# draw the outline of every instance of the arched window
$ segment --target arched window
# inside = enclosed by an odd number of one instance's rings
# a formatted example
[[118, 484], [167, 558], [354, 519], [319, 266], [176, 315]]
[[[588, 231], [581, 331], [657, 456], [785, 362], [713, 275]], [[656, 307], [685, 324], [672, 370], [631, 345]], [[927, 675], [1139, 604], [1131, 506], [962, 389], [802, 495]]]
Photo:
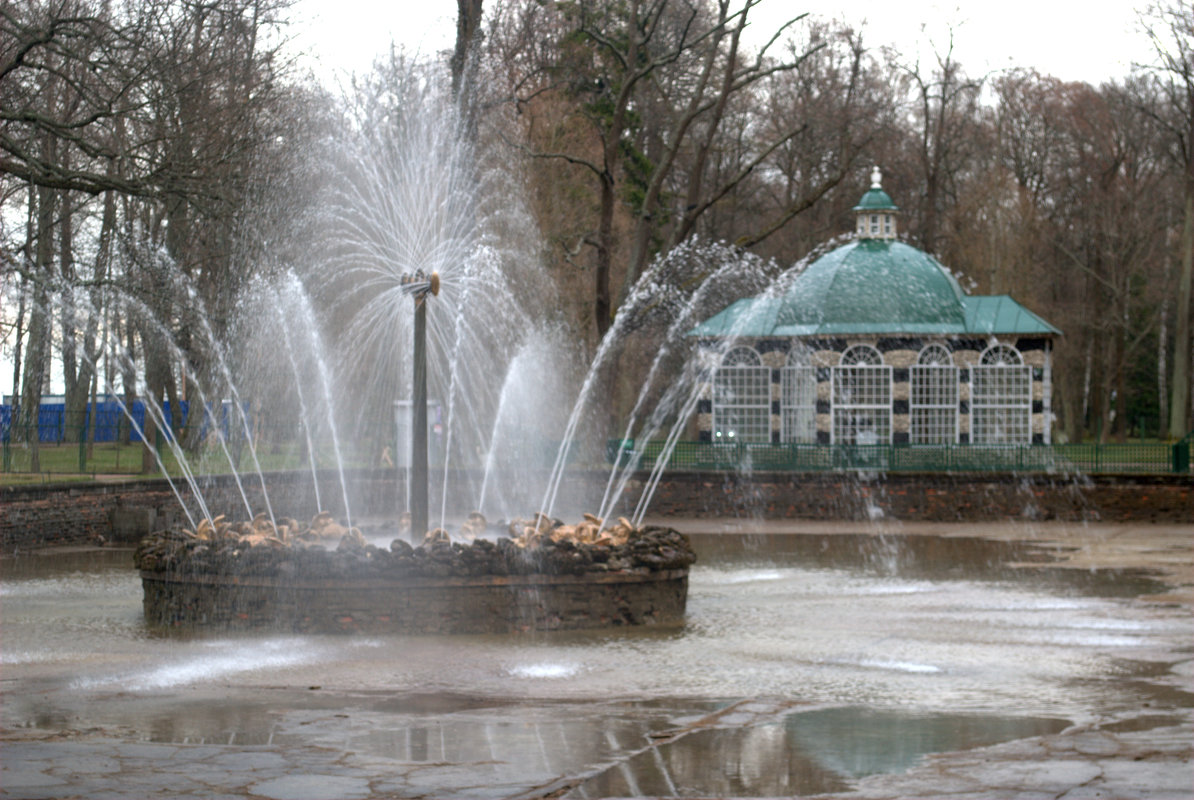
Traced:
[[996, 343], [984, 350], [977, 365], [971, 369], [971, 442], [978, 444], [1023, 444], [1031, 442], [1031, 401], [1032, 381], [1031, 368], [1025, 365], [1019, 352], [1009, 345]]
[[879, 366], [883, 364], [882, 356], [876, 348], [868, 345], [855, 345], [848, 348], [841, 356], [839, 362], [842, 365], [860, 365]]
[[955, 443], [958, 438], [958, 370], [953, 364], [951, 353], [943, 344], [930, 344], [921, 350], [917, 362], [910, 370], [910, 399], [909, 403], [910, 423], [909, 439], [912, 444], [936, 444]]
[[816, 443], [816, 369], [811, 364], [811, 353], [800, 344], [795, 344], [788, 353], [787, 362], [781, 373], [781, 440], [787, 442]]
[[892, 368], [884, 365], [882, 356], [877, 349], [868, 345], [856, 345], [847, 349], [842, 355], [838, 366], [832, 369], [832, 423], [831, 441], [836, 444], [886, 444], [891, 442], [892, 420]]
[[713, 397], [713, 437], [716, 442], [769, 442], [771, 426], [771, 370], [763, 365], [758, 353], [749, 347], [739, 346], [727, 352], [714, 376]]
[[921, 351], [918, 357], [917, 364], [927, 366], [953, 366], [952, 357], [948, 349], [944, 345], [935, 343], [925, 346]]
[[1023, 361], [1019, 352], [1013, 347], [1003, 344], [995, 344], [984, 350], [980, 358], [980, 364], [986, 366], [1017, 366], [1022, 365]]
[[732, 349], [726, 353], [721, 362], [723, 367], [761, 366], [761, 359], [757, 352], [752, 348], [745, 346], [740, 346]]

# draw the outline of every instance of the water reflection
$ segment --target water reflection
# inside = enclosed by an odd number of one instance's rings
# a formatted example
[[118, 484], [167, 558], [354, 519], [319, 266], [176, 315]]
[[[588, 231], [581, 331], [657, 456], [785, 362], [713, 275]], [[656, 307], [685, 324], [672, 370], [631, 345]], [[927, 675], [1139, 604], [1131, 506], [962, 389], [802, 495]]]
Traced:
[[1129, 597], [1165, 591], [1165, 584], [1143, 569], [1108, 569], [1084, 570], [1047, 567], [1056, 561], [1050, 548], [1030, 542], [993, 540], [975, 537], [916, 534], [890, 534], [846, 533], [790, 535], [761, 533], [729, 536], [722, 534], [689, 534], [702, 564], [757, 566], [796, 565], [804, 568], [849, 569], [882, 576], [898, 576], [905, 579], [1009, 581], [1103, 597]]
[[978, 747], [1015, 739], [1058, 732], [1070, 724], [1064, 719], [967, 715], [922, 715], [845, 706], [793, 713], [778, 721], [746, 728], [700, 730], [670, 743], [649, 748], [629, 760], [578, 785], [566, 797], [648, 796], [711, 796], [727, 797], [804, 795], [846, 791], [850, 781], [870, 775], [904, 771], [929, 753]]

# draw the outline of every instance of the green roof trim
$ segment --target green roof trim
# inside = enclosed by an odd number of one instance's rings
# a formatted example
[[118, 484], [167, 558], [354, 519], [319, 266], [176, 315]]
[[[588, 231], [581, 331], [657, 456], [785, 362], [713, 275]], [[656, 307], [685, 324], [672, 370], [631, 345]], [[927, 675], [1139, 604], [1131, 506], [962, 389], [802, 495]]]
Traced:
[[775, 317], [780, 303], [778, 298], [757, 297], [740, 299], [693, 329], [688, 335], [722, 337], [755, 336], [760, 334], [745, 331], [774, 330], [776, 325]]
[[1061, 335], [1061, 331], [1007, 295], [994, 295], [990, 296], [969, 296], [964, 299], [967, 333], [999, 335], [1008, 333], [1025, 334], [1046, 334]]

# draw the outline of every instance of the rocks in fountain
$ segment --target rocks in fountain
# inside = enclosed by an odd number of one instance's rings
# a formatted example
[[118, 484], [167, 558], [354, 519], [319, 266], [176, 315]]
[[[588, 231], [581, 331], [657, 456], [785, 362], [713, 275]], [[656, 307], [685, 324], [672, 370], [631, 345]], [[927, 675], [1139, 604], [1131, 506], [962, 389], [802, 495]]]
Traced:
[[323, 511], [305, 529], [289, 519], [272, 522], [260, 515], [251, 522], [228, 523], [221, 517], [202, 521], [195, 530], [165, 530], [145, 537], [135, 554], [135, 564], [142, 571], [319, 579], [365, 578], [388, 579], [408, 577], [439, 578], [520, 575], [582, 575], [588, 573], [651, 572], [685, 569], [696, 561], [689, 539], [673, 529], [658, 527], [636, 528], [623, 518], [613, 526], [602, 528], [602, 521], [589, 514], [575, 526], [537, 514], [530, 520], [515, 520], [506, 527], [509, 535], [494, 539], [480, 537], [487, 532], [486, 521], [479, 513], [470, 516], [461, 532], [470, 542], [454, 541], [443, 529], [432, 530], [416, 548], [403, 539], [395, 539], [388, 550], [369, 544], [359, 530], [341, 525]]
[[424, 546], [440, 543], [450, 543], [451, 539], [449, 534], [444, 528], [436, 528], [424, 534], [423, 543]]
[[461, 536], [467, 541], [472, 541], [484, 535], [487, 529], [488, 523], [485, 517], [479, 512], [475, 511], [470, 513], [461, 527]]

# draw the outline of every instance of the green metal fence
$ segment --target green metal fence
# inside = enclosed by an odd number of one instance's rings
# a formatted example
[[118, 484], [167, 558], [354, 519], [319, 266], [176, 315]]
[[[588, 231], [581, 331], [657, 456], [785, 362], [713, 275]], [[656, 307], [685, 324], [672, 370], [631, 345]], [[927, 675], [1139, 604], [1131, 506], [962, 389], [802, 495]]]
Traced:
[[[158, 459], [150, 458], [148, 473], [182, 474], [178, 453], [193, 472], [218, 474], [254, 472], [258, 463], [264, 471], [311, 470], [312, 451], [316, 468], [342, 467], [360, 469], [398, 467], [408, 462], [409, 452], [401, 452], [393, 426], [382, 423], [362, 431], [342, 430], [335, 441], [325, 432], [308, 436], [303, 426], [295, 422], [267, 423], [251, 418], [247, 435], [242, 425], [204, 426], [194, 431], [186, 426], [171, 434], [155, 426], [153, 436]], [[127, 419], [117, 418], [120, 428], [92, 430], [85, 424], [68, 424], [56, 419], [52, 425], [0, 424], [0, 480], [17, 484], [31, 480], [59, 480], [67, 476], [96, 479], [144, 474], [144, 449], [140, 441], [131, 441]], [[560, 443], [528, 432], [503, 447], [504, 460], [521, 468], [543, 470], [553, 467]], [[429, 442], [429, 464], [435, 469], [445, 465], [445, 436], [434, 433]], [[463, 469], [483, 469], [483, 455], [456, 456], [452, 464]], [[567, 461], [577, 463], [581, 457], [573, 447]]]
[[[889, 472], [1024, 472], [1152, 474], [1191, 474], [1192, 436], [1175, 442], [1095, 443], [1007, 446], [987, 445], [841, 445], [678, 442], [665, 468], [680, 471], [792, 471], [875, 470]], [[64, 441], [39, 443], [37, 464], [32, 460], [32, 431], [9, 425], [0, 430], [0, 471], [11, 481], [27, 480], [20, 476], [73, 476], [134, 475], [143, 472], [142, 446], [138, 443], [87, 441], [94, 434], [84, 426], [65, 427]], [[219, 473], [254, 470], [253, 451], [263, 470], [310, 469], [311, 459], [306, 436], [297, 424], [271, 425], [255, 423], [248, 438], [233, 427], [223, 439], [211, 432], [187, 452], [187, 463], [197, 472]], [[331, 441], [323, 438], [311, 441], [317, 467], [345, 466], [363, 468], [394, 466], [403, 462], [390, 429], [375, 435], [341, 438], [338, 457]], [[507, 460], [527, 469], [551, 469], [559, 443], [527, 435], [509, 447]], [[663, 442], [634, 443], [610, 440], [605, 461], [625, 463], [641, 449], [640, 468], [651, 469], [660, 457]], [[177, 474], [180, 468], [162, 430], [156, 430], [157, 450], [168, 473]], [[569, 462], [596, 466], [572, 448]], [[186, 441], [186, 430], [178, 432], [178, 441]], [[480, 466], [457, 461], [463, 469]], [[433, 465], [443, 464], [433, 451]]]
[[[678, 442], [665, 467], [670, 470], [691, 471], [714, 470], [803, 471], [859, 470], [943, 472], [982, 471], [998, 472], [1127, 473], [1189, 473], [1191, 469], [1190, 438], [1177, 442], [1031, 445], [829, 445], [785, 443], [732, 443]], [[647, 442], [636, 450], [633, 443], [611, 440], [607, 456], [624, 464], [635, 455], [642, 455], [639, 464], [642, 469], [653, 469], [663, 450], [663, 442]]]
[[[185, 450], [185, 461], [193, 471], [201, 473], [221, 473], [253, 471], [257, 462], [263, 470], [310, 469], [312, 449], [316, 467], [376, 467], [394, 464], [393, 431], [386, 430], [383, 436], [347, 437], [336, 443], [325, 436], [308, 442], [300, 427], [293, 424], [277, 425], [256, 424], [251, 428], [252, 439], [233, 426], [223, 437], [217, 431], [201, 430], [197, 441], [190, 443], [189, 430], [185, 427], [173, 435], [155, 427], [153, 439], [160, 463], [170, 475], [181, 472], [175, 450], [169, 442], [172, 435], [179, 444], [189, 442]], [[127, 441], [127, 430], [108, 441], [91, 441], [93, 434], [85, 425], [63, 427], [63, 434], [50, 441], [37, 441], [35, 462], [33, 442], [38, 430], [30, 426], [9, 425], [0, 430], [0, 473], [15, 482], [22, 476], [130, 476], [142, 473], [144, 448], [139, 441]], [[152, 459], [152, 474], [160, 472], [158, 460]]]

